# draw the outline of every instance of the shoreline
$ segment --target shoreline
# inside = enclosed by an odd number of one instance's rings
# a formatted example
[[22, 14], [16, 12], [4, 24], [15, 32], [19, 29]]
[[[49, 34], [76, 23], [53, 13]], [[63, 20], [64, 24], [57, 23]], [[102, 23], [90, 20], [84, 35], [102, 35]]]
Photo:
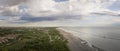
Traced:
[[56, 30], [58, 30], [63, 37], [67, 39], [68, 43], [67, 44], [68, 48], [72, 51], [105, 51], [101, 49], [96, 47], [95, 46], [90, 44], [87, 42], [83, 40], [78, 37], [74, 36], [73, 34], [66, 31], [60, 28], [56, 28]]

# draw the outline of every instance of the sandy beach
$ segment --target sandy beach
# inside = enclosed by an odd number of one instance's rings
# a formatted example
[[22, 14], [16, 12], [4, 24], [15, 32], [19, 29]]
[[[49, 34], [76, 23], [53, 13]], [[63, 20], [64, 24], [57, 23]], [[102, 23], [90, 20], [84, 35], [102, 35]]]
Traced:
[[70, 50], [73, 51], [103, 51], [95, 47], [88, 45], [89, 44], [85, 41], [75, 36], [68, 32], [66, 32], [63, 30], [59, 28], [55, 28], [60, 32], [60, 35], [61, 33], [64, 37], [65, 38], [68, 40], [68, 44], [67, 44]]

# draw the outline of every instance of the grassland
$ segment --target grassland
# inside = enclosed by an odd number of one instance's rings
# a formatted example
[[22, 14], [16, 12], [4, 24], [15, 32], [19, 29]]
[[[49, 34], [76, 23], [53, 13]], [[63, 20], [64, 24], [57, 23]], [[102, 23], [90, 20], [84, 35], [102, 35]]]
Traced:
[[67, 44], [67, 40], [63, 38], [63, 36], [59, 34], [59, 32], [54, 28], [26, 28], [22, 27], [24, 28], [0, 28], [0, 51], [69, 51], [69, 50], [66, 44]]

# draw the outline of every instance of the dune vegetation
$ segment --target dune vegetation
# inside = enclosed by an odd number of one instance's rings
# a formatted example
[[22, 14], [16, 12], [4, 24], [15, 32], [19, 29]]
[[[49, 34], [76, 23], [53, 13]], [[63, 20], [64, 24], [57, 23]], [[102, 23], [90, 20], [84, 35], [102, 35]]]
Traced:
[[27, 28], [23, 27], [19, 28], [15, 28], [11, 27], [13, 28], [0, 28], [0, 51], [69, 51], [69, 50], [66, 44], [67, 44], [67, 40], [65, 39], [64, 38], [55, 28]]

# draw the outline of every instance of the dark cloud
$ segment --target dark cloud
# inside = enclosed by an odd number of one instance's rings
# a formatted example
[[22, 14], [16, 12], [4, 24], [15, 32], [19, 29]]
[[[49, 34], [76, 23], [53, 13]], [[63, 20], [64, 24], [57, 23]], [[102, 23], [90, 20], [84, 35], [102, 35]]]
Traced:
[[53, 21], [58, 19], [51, 17], [22, 17], [21, 20], [25, 20], [30, 22], [34, 22], [47, 21]]
[[5, 8], [1, 7], [0, 6], [0, 10], [3, 10]]
[[20, 9], [16, 7], [20, 5], [18, 4], [20, 4], [27, 1], [28, 0], [0, 0], [0, 12], [1, 10], [0, 15], [5, 16], [13, 17], [16, 16], [20, 16]]
[[52, 21], [56, 20], [69, 19], [78, 19], [79, 18], [80, 20], [81, 16], [79, 15], [58, 15], [46, 16], [35, 17], [28, 14], [26, 14], [22, 16], [21, 19], [21, 20], [25, 20], [33, 22], [46, 21]]
[[20, 20], [25, 20], [26, 21], [33, 22], [46, 21], [52, 21], [57, 19], [57, 18], [49, 16], [38, 17], [34, 17], [34, 16], [28, 14], [24, 14], [21, 18]]
[[58, 15], [54, 16], [56, 15], [52, 16], [47, 16], [35, 17], [29, 14], [25, 14], [16, 22], [10, 22], [13, 23], [18, 23], [22, 24], [26, 23], [37, 22], [48, 21], [52, 21], [65, 20], [70, 20], [68, 19], [74, 20], [78, 20], [79, 19], [80, 21], [81, 17], [80, 15], [73, 15], [75, 16], [71, 15]]
[[103, 13], [97, 12], [93, 12], [95, 13], [90, 13], [94, 15], [106, 16], [119, 16], [120, 14], [112, 13], [114, 12], [101, 12]]
[[27, 1], [25, 0], [0, 0], [0, 6], [12, 6], [17, 5], [21, 3]]
[[19, 12], [14, 12], [10, 10], [4, 10], [4, 11], [0, 13], [1, 15], [6, 16], [11, 16], [11, 17], [15, 16], [19, 16]]

